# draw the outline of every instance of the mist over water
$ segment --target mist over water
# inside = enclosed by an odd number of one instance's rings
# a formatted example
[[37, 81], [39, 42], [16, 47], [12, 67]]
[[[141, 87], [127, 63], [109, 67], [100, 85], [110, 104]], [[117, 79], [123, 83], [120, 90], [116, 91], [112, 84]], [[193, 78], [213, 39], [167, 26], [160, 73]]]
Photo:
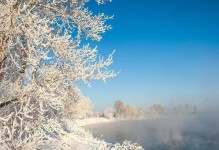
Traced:
[[96, 137], [102, 138], [107, 141], [113, 143], [117, 142], [121, 143], [125, 140], [129, 140], [137, 143], [143, 146], [144, 149], [149, 150], [219, 150], [219, 116], [216, 114], [204, 114], [197, 116], [190, 116], [184, 117], [148, 119], [142, 120], [119, 121], [86, 126], [86, 129], [89, 129], [93, 134]]

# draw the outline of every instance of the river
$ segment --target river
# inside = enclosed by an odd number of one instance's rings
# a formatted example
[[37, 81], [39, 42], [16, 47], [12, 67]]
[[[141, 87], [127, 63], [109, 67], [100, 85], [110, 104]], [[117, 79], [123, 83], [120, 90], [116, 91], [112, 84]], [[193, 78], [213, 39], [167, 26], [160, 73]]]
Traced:
[[113, 122], [90, 125], [86, 126], [85, 128], [91, 131], [94, 136], [105, 140], [111, 143], [122, 143], [125, 139], [139, 144], [146, 150], [219, 150], [219, 115], [201, 115], [199, 116], [182, 117], [166, 118], [149, 119], [139, 120], [135, 120], [117, 121]]

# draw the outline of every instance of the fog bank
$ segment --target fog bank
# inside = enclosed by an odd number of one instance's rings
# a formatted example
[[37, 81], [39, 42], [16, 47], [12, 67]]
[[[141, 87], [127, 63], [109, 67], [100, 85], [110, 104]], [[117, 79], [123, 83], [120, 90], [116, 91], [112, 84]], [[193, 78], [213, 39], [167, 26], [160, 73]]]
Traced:
[[207, 150], [209, 149], [214, 150], [219, 149], [219, 118], [218, 114], [206, 113], [201, 115], [180, 117], [149, 119], [142, 120], [118, 121], [116, 122], [99, 124], [87, 126], [86, 128], [92, 131], [94, 136], [102, 138], [109, 142], [115, 143], [118, 142], [122, 143], [125, 140], [129, 140], [137, 143], [141, 145], [146, 149], [153, 150]]

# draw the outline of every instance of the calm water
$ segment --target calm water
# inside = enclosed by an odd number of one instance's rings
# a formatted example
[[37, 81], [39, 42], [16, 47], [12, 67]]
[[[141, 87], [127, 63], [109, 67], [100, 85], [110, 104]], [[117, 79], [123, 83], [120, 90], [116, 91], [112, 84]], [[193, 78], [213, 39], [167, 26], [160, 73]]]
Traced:
[[120, 121], [86, 126], [85, 128], [90, 130], [96, 138], [97, 137], [102, 138], [109, 142], [114, 143], [118, 142], [122, 143], [125, 140], [129, 140], [137, 143], [143, 146], [144, 149], [149, 150], [219, 150], [219, 115], [206, 115], [204, 116], [188, 117], [157, 119], [153, 119], [129, 121]]

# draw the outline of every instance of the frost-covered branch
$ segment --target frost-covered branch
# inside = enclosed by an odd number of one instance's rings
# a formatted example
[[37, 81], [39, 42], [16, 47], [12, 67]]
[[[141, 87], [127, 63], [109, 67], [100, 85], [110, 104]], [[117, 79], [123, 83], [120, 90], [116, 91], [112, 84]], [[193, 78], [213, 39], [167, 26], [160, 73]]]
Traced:
[[[60, 121], [66, 114], [75, 113], [83, 109], [90, 110], [90, 105], [85, 97], [80, 94], [80, 90], [77, 90], [77, 82], [83, 81], [88, 85], [90, 80], [104, 80], [116, 76], [116, 72], [107, 68], [113, 63], [112, 54], [105, 59], [99, 56], [97, 47], [90, 47], [88, 40], [93, 40], [100, 41], [103, 33], [112, 27], [106, 24], [106, 21], [113, 18], [102, 13], [95, 14], [85, 6], [90, 0], [2, 0], [0, 4], [0, 98], [0, 147], [7, 149], [36, 149], [37, 145], [36, 143], [40, 143], [44, 140], [52, 141], [60, 137], [61, 132]], [[104, 1], [97, 0], [98, 5], [104, 3]]]

